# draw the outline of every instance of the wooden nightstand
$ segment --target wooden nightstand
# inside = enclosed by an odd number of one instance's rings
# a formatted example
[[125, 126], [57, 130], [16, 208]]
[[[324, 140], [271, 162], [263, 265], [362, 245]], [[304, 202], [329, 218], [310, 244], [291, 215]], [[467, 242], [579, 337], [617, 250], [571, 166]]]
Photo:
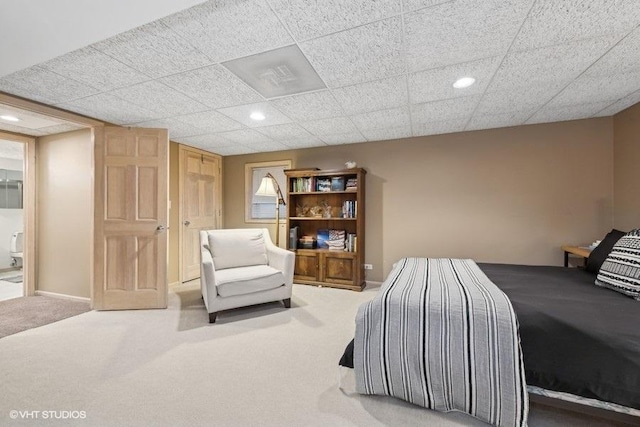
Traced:
[[589, 248], [566, 245], [564, 245], [560, 248], [564, 251], [564, 267], [568, 267], [568, 263], [569, 255], [570, 254], [576, 255], [584, 258], [584, 265], [586, 268], [587, 260], [591, 252]]

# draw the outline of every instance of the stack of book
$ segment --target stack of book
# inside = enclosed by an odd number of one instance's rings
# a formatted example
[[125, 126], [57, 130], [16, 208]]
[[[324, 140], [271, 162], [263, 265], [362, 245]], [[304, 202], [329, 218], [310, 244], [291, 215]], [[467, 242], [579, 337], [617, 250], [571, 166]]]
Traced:
[[308, 235], [304, 235], [299, 239], [298, 244], [298, 248], [301, 249], [315, 249], [317, 244], [317, 239], [313, 236]]
[[346, 183], [346, 191], [357, 191], [357, 178], [353, 177], [355, 178], [348, 178], [348, 179]]

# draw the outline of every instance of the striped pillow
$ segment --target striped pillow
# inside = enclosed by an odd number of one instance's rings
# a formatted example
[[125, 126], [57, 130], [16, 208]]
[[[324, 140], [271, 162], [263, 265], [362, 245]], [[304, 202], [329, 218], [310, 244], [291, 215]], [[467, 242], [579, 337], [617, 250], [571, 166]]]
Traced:
[[624, 236], [616, 243], [600, 269], [595, 282], [596, 285], [609, 288], [629, 296], [640, 301], [640, 229], [634, 229]]

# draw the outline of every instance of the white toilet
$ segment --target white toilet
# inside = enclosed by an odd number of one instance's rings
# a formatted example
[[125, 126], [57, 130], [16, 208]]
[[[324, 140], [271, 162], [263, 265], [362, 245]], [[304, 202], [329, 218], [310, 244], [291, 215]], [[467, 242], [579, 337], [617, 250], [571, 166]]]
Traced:
[[10, 247], [10, 256], [12, 259], [11, 266], [17, 267], [21, 267], [23, 264], [23, 232], [14, 232], [11, 238]]

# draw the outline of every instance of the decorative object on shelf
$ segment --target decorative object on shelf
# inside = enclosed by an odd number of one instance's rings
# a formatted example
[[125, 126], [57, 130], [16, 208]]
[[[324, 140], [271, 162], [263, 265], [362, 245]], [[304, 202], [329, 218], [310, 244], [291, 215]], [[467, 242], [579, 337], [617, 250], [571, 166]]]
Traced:
[[351, 169], [356, 168], [357, 165], [355, 161], [348, 161], [345, 163], [345, 167], [348, 169]]
[[324, 218], [331, 218], [331, 207], [325, 198], [320, 203], [322, 210], [322, 214]]
[[330, 238], [329, 230], [327, 229], [319, 229], [317, 232], [317, 247], [322, 249], [326, 249], [329, 247], [328, 242]]
[[254, 195], [263, 196], [270, 196], [276, 198], [276, 203], [275, 207], [276, 211], [276, 221], [275, 219], [276, 237], [275, 242], [276, 246], [279, 246], [279, 205], [286, 205], [284, 200], [283, 195], [278, 184], [276, 180], [271, 173], [267, 173], [267, 174], [262, 180], [260, 186]]
[[322, 207], [320, 206], [314, 206], [310, 208], [310, 216], [316, 218], [322, 218]]

